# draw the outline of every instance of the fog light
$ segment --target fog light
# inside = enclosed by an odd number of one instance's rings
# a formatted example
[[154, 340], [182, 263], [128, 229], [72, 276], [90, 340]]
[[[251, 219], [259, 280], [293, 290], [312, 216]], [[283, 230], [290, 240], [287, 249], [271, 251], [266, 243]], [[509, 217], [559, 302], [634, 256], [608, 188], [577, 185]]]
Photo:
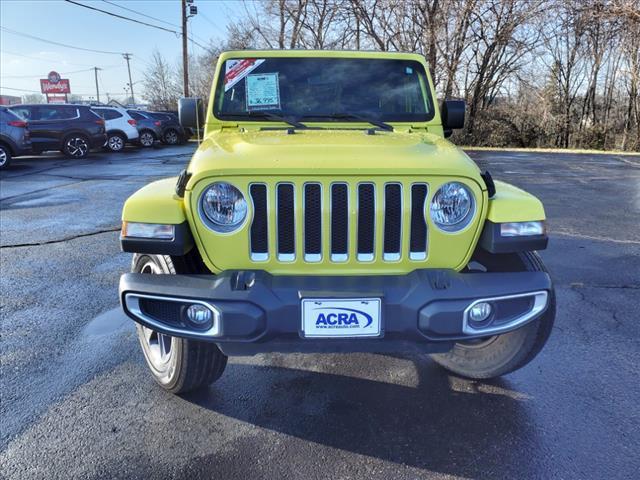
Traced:
[[482, 322], [488, 319], [492, 312], [492, 307], [490, 303], [486, 302], [479, 302], [472, 307], [469, 311], [469, 319], [474, 322]]
[[203, 305], [199, 304], [193, 304], [188, 307], [186, 314], [188, 320], [195, 326], [202, 328], [210, 326], [213, 318], [213, 313], [210, 309]]

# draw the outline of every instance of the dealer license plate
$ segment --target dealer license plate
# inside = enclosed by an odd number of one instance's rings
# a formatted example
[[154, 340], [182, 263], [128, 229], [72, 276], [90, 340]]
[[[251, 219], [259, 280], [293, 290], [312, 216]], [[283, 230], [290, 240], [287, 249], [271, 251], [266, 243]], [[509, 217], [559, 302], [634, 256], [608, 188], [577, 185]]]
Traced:
[[302, 328], [304, 337], [373, 337], [380, 336], [381, 300], [377, 298], [351, 299], [324, 299], [314, 298], [302, 300]]

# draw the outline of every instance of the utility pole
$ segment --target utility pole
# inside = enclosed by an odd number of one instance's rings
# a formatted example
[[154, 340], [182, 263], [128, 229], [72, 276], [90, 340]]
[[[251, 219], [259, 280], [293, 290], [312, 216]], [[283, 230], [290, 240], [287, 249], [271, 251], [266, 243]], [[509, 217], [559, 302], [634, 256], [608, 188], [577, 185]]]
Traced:
[[95, 81], [96, 89], [96, 93], [97, 101], [99, 104], [100, 100], [100, 97], [98, 79], [98, 70], [102, 70], [100, 69], [102, 68], [94, 67]]
[[181, 0], [182, 14], [182, 37], [183, 59], [183, 91], [185, 97], [189, 97], [188, 68], [188, 62], [187, 39], [188, 41], [187, 32], [187, 0]]
[[131, 99], [133, 104], [135, 105], [135, 101], [133, 88], [133, 84], [131, 75], [130, 64], [130, 59], [132, 55], [133, 54], [125, 53], [123, 55], [127, 62], [128, 73], [129, 79], [129, 85], [131, 93]]

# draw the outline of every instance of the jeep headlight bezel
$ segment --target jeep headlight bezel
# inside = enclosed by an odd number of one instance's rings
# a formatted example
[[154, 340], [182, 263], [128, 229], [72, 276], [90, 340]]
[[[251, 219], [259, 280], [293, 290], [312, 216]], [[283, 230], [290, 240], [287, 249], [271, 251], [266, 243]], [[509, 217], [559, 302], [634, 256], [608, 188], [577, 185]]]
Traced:
[[457, 233], [463, 230], [470, 225], [475, 215], [476, 209], [476, 202], [475, 197], [471, 189], [462, 183], [454, 181], [441, 185], [432, 197], [429, 207], [430, 215], [432, 222], [441, 230], [447, 233]]
[[198, 201], [199, 209], [201, 218], [207, 227], [217, 233], [231, 233], [237, 231], [244, 223], [248, 215], [248, 205], [244, 195], [237, 187], [227, 182], [221, 181], [212, 183], [203, 190]]

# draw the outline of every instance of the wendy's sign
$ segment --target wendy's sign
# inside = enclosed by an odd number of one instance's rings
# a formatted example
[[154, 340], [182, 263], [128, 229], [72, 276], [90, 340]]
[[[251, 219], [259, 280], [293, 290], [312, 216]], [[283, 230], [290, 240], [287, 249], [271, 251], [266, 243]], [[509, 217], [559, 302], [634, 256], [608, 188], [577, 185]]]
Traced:
[[68, 79], [62, 79], [58, 73], [52, 70], [48, 75], [47, 79], [40, 79], [41, 91], [44, 94], [70, 94], [70, 84]]

